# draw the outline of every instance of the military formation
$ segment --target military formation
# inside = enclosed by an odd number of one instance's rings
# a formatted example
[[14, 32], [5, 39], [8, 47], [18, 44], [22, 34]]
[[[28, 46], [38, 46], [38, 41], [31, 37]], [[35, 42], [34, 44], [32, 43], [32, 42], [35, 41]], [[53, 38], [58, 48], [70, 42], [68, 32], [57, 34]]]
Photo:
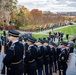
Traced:
[[[54, 75], [55, 72], [56, 74], [57, 75], [66, 75], [66, 73], [68, 66], [68, 62], [70, 54], [71, 53], [73, 53], [74, 46], [73, 41], [69, 41], [69, 42], [61, 40], [58, 44], [53, 41], [53, 38], [51, 41], [51, 37], [50, 35], [48, 39], [44, 38], [41, 38], [37, 39], [31, 35], [32, 36], [28, 35], [30, 36], [21, 35], [20, 37], [20, 33], [18, 31], [14, 30], [10, 30], [8, 31], [8, 35], [6, 38], [5, 36], [3, 37], [2, 35], [1, 40], [2, 38], [1, 43], [3, 47], [5, 41], [5, 37], [7, 40], [6, 50], [6, 54], [4, 53], [2, 54], [3, 58], [3, 62], [2, 60], [3, 64], [7, 67], [7, 74], [5, 75]], [[58, 33], [54, 33], [55, 35]], [[1, 50], [1, 46], [0, 44], [0, 48]]]

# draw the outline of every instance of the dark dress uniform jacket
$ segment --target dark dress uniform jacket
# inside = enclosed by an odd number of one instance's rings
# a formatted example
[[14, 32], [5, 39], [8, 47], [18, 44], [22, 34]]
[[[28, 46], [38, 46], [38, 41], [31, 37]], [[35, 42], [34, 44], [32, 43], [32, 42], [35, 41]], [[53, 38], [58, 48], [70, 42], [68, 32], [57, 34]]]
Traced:
[[28, 50], [28, 45], [29, 47], [28, 43], [25, 43], [24, 46], [25, 49]]
[[57, 53], [54, 47], [51, 48], [52, 52], [52, 62], [55, 62], [57, 59]]
[[59, 58], [59, 56], [61, 52], [61, 48], [57, 48], [56, 51], [57, 49], [57, 61]]
[[44, 57], [44, 64], [48, 64], [50, 61], [50, 48], [51, 47], [47, 46], [45, 48], [44, 54], [45, 52]]
[[27, 57], [24, 58], [24, 62], [26, 66], [26, 71], [28, 74], [32, 72], [36, 72], [35, 71], [37, 67], [36, 59], [37, 57], [37, 48], [33, 45], [31, 46], [29, 46], [27, 51], [26, 49], [26, 55], [25, 56]]
[[[24, 48], [23, 44], [19, 42], [15, 42], [14, 44], [10, 44], [12, 43], [10, 42], [7, 47], [7, 53], [4, 59], [3, 58], [3, 63], [6, 65], [7, 69], [7, 75], [21, 75], [23, 72], [23, 52]], [[11, 46], [14, 45], [13, 47]]]
[[38, 68], [43, 67], [43, 59], [44, 51], [44, 47], [43, 46], [39, 46], [38, 48], [37, 61]]
[[66, 49], [63, 49], [60, 54], [59, 57], [59, 68], [63, 70], [66, 70], [67, 68], [67, 62], [66, 64], [67, 60]]

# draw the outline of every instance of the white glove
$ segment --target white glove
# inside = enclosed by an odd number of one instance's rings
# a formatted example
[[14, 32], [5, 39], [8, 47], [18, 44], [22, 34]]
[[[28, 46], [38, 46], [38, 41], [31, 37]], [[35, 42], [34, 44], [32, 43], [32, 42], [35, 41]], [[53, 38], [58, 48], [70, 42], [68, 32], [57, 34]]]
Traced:
[[5, 58], [6, 54], [5, 53], [1, 53], [1, 57], [4, 58]]
[[25, 55], [23, 55], [23, 60], [25, 57]]

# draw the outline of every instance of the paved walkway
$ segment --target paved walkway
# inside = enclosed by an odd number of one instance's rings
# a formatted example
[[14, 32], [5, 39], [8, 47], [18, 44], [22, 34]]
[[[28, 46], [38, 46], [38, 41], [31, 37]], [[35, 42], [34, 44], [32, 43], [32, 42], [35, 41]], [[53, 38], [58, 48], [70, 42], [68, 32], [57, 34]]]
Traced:
[[66, 75], [76, 75], [76, 50], [75, 48], [75, 53], [73, 53], [71, 59], [67, 70]]
[[[49, 29], [47, 30], [42, 31], [38, 32], [31, 32], [19, 31], [22, 33], [29, 33], [40, 34], [45, 34], [51, 31], [52, 29]], [[64, 28], [71, 26], [72, 25], [68, 25], [68, 26], [59, 27], [54, 29], [53, 30], [56, 30]]]
[[0, 55], [0, 75], [1, 75], [1, 74], [2, 62], [1, 53]]
[[[3, 65], [2, 60], [4, 59], [2, 57], [4, 57], [2, 55], [4, 47], [2, 46], [2, 51], [0, 52], [0, 75], [3, 75], [1, 74], [2, 66]], [[2, 53], [1, 52], [2, 52]]]

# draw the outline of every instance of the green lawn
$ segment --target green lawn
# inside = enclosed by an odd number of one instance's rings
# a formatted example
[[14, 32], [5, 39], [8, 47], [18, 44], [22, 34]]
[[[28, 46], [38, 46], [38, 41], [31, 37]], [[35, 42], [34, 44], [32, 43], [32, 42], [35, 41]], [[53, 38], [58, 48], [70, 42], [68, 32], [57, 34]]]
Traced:
[[53, 31], [55, 32], [64, 32], [62, 33], [72, 35], [76, 36], [76, 25], [72, 25], [74, 26], [71, 26], [64, 28]]
[[[0, 31], [0, 36], [3, 35], [3, 31]], [[6, 31], [6, 36], [8, 33], [8, 31]]]
[[45, 34], [33, 34], [33, 35], [36, 39], [41, 38], [45, 38], [43, 37], [47, 38], [49, 36]]
[[[76, 35], [76, 25], [72, 25], [74, 26], [71, 26], [64, 28], [56, 30], [52, 30], [55, 32], [63, 32], [65, 34], [69, 33], [67, 34], [72, 35]], [[45, 38], [47, 38], [49, 34], [47, 33], [45, 34], [33, 34], [34, 37], [38, 39], [39, 38], [47, 37]], [[3, 32], [1, 30], [0, 32], [0, 36], [1, 36]], [[65, 38], [65, 37], [64, 36], [64, 38]]]
[[0, 30], [0, 37], [3, 33], [2, 30], [1, 32]]
[[[64, 34], [68, 34], [74, 36], [76, 36], [76, 25], [72, 25], [74, 26], [71, 26], [64, 28], [56, 30], [53, 31], [55, 32], [63, 32]], [[47, 37], [45, 38], [47, 38], [49, 34], [33, 34], [34, 37], [38, 39], [39, 38]], [[69, 36], [69, 40], [71, 37], [72, 36]], [[64, 39], [66, 40], [65, 36]]]

